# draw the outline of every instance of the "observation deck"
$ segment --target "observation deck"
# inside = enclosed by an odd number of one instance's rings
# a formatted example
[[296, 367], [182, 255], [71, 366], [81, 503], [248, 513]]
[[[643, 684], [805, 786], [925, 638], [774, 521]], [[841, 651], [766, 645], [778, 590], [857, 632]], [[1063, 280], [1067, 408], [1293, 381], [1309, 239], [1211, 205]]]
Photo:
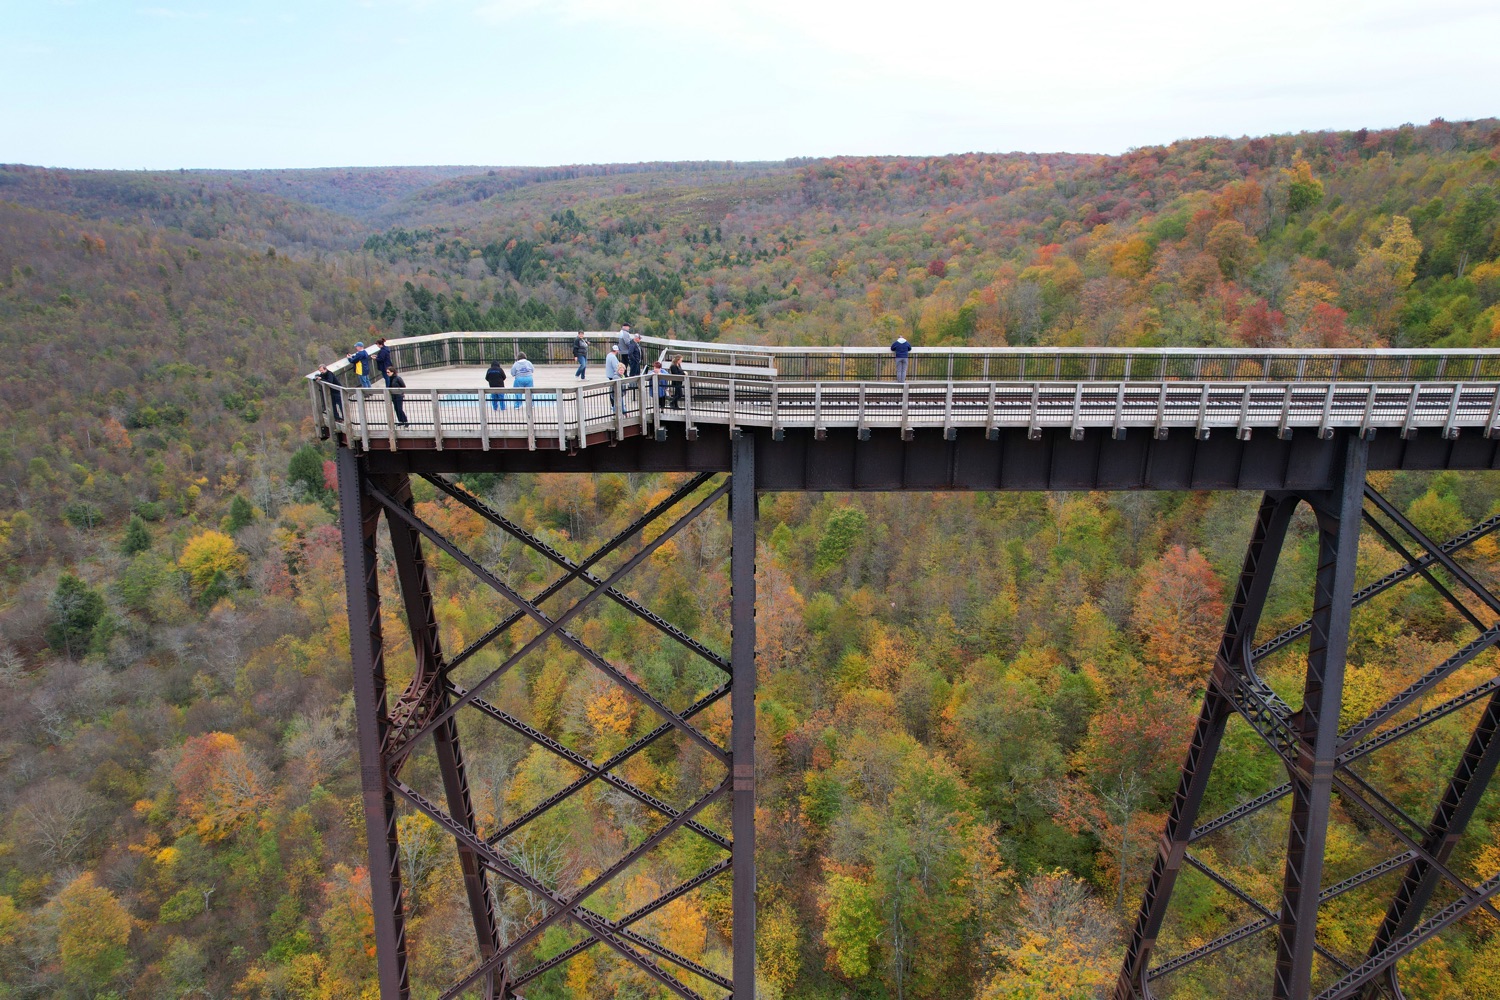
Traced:
[[[755, 430], [762, 489], [1239, 489], [1318, 488], [1333, 472], [1335, 434], [1369, 438], [1371, 469], [1500, 469], [1500, 350], [1322, 350], [1035, 348], [914, 348], [905, 383], [895, 382], [892, 354], [884, 347], [763, 347], [642, 338], [648, 361], [683, 356], [680, 405], [669, 377], [664, 399], [651, 375], [606, 381], [602, 362], [616, 334], [591, 332], [588, 379], [576, 380], [571, 333], [450, 333], [388, 341], [407, 386], [399, 395], [408, 422], [397, 420], [394, 393], [384, 388], [333, 387], [308, 375], [313, 418], [319, 434], [393, 469], [412, 471], [716, 471], [728, 468], [731, 438]], [[535, 387], [491, 391], [483, 377], [491, 359], [509, 368], [521, 351], [536, 365]], [[343, 358], [329, 368], [352, 383]]]

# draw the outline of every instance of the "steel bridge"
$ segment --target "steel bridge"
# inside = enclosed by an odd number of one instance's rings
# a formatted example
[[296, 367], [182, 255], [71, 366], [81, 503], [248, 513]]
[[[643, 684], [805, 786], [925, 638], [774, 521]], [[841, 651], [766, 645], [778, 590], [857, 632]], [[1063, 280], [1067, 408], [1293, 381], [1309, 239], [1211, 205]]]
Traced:
[[[363, 794], [382, 1000], [404, 1000], [410, 991], [396, 802], [427, 815], [452, 837], [474, 930], [473, 966], [441, 996], [521, 997], [529, 982], [599, 944], [678, 997], [755, 997], [755, 543], [757, 494], [769, 490], [1254, 490], [1263, 494], [1201, 708], [1115, 990], [1115, 1000], [1144, 1000], [1180, 969], [1256, 938], [1267, 947], [1267, 994], [1279, 1000], [1402, 997], [1396, 963], [1452, 924], [1478, 912], [1495, 918], [1500, 879], [1467, 881], [1450, 864], [1500, 760], [1500, 676], [1456, 693], [1443, 683], [1500, 640], [1500, 601], [1455, 556], [1500, 527], [1497, 515], [1448, 540], [1430, 538], [1366, 481], [1370, 471], [1500, 470], [1500, 352], [1030, 349], [916, 349], [906, 383], [893, 381], [889, 352], [875, 348], [765, 348], [644, 339], [649, 354], [683, 355], [688, 375], [664, 387], [651, 376], [574, 380], [571, 335], [481, 333], [391, 341], [407, 389], [337, 387], [308, 377], [314, 431], [336, 444]], [[689, 474], [681, 485], [585, 559], [575, 560], [459, 485], [460, 477], [484, 472]], [[554, 641], [567, 648], [661, 719], [653, 730], [599, 762], [482, 697], [527, 655]], [[1356, 722], [1340, 724], [1352, 608], [1418, 577], [1472, 627], [1474, 637]], [[726, 655], [627, 596], [623, 580], [722, 500], [728, 504], [732, 638]], [[598, 781], [656, 818], [656, 826], [576, 887], [550, 884], [506, 846], [519, 831]], [[464, 711], [558, 757], [578, 774], [527, 811], [480, 828], [455, 719]], [[568, 626], [603, 598], [621, 607], [720, 676], [695, 702], [673, 708]], [[1413, 817], [1361, 774], [1360, 761], [1456, 712], [1473, 718], [1471, 734], [1430, 816]], [[554, 583], [528, 596], [416, 512], [413, 476], [559, 568]], [[1290, 799], [1280, 899], [1267, 902], [1204, 857], [1201, 844], [1282, 799]], [[709, 969], [648, 934], [652, 915], [724, 877], [731, 879], [732, 968]], [[1238, 714], [1284, 766], [1286, 781], [1213, 818], [1199, 815], [1226, 725]], [[1310, 619], [1274, 637], [1256, 630], [1294, 511], [1306, 504], [1317, 522], [1318, 560]], [[1155, 948], [1183, 867], [1194, 869], [1255, 916], [1242, 926], [1180, 954], [1159, 957]], [[514, 610], [455, 654], [442, 649], [428, 545], [495, 592]], [[596, 901], [676, 834], [700, 840], [718, 859], [628, 912], [607, 913]], [[673, 806], [627, 778], [628, 761], [669, 736], [704, 759], [696, 798]], [[387, 688], [376, 539], [383, 517], [415, 657], [414, 675], [398, 690]], [[1358, 956], [1318, 938], [1319, 907], [1332, 899], [1384, 882], [1384, 916]], [[1393, 848], [1360, 872], [1325, 871], [1325, 849], [1334, 801]], [[1306, 639], [1303, 699], [1295, 710], [1257, 671], [1265, 658]], [[487, 360], [509, 362], [522, 350], [540, 367], [536, 387], [490, 391], [479, 377]], [[1357, 587], [1354, 559], [1363, 528], [1398, 555], [1402, 568]], [[496, 879], [538, 903], [526, 926], [501, 926]], [[525, 950], [553, 927], [570, 927], [575, 943], [523, 969]], [[414, 754], [431, 753], [443, 791], [426, 793], [406, 777]], [[501, 661], [465, 687], [454, 670], [489, 647]], [[703, 723], [728, 703], [727, 746]], [[594, 374], [611, 334], [591, 334]]]

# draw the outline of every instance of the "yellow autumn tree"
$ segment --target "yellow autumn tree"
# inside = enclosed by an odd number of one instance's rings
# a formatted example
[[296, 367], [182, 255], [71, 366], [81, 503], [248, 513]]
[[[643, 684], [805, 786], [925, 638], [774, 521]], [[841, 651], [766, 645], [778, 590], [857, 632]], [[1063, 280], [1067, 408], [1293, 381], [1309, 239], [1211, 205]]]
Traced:
[[248, 559], [238, 548], [232, 538], [220, 532], [211, 530], [199, 533], [187, 542], [178, 560], [178, 567], [187, 574], [195, 594], [202, 599], [221, 595], [238, 586], [248, 568]]
[[97, 884], [92, 873], [84, 872], [67, 885], [52, 902], [51, 907], [58, 931], [57, 946], [65, 980], [91, 995], [105, 988], [125, 971], [130, 961], [128, 946], [134, 920], [109, 890]]

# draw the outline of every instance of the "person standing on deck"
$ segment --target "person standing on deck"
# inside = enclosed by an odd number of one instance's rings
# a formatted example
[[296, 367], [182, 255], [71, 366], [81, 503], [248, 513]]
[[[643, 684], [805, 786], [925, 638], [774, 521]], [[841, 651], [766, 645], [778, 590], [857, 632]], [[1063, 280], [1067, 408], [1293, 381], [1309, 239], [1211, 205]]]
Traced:
[[628, 359], [629, 363], [629, 373], [632, 377], [639, 376], [642, 372], [644, 364], [644, 349], [641, 343], [641, 335], [633, 334], [630, 342]]
[[576, 338], [573, 347], [573, 355], [578, 361], [578, 366], [574, 376], [580, 380], [585, 380], [588, 360], [589, 343], [581, 331], [576, 334]]
[[359, 386], [366, 388], [372, 387], [371, 374], [371, 366], [372, 360], [366, 350], [363, 342], [356, 342], [355, 351], [348, 355], [346, 359], [350, 364], [355, 375]]
[[[512, 386], [522, 388], [534, 386], [534, 365], [527, 358], [525, 352], [517, 352], [516, 360], [513, 364], [511, 370]], [[514, 398], [518, 408], [524, 404], [526, 396], [517, 394]]]
[[671, 400], [669, 405], [671, 409], [681, 410], [684, 388], [685, 371], [682, 365], [683, 355], [677, 355], [672, 358], [669, 372], [672, 377], [672, 391]]
[[[500, 388], [506, 385], [506, 373], [498, 360], [493, 360], [485, 375], [486, 382], [492, 388]], [[503, 409], [505, 404], [502, 395], [498, 393], [490, 393], [489, 400], [493, 411]]]
[[898, 336], [891, 346], [891, 350], [895, 358], [896, 379], [897, 383], [905, 383], [908, 365], [908, 357], [913, 347], [904, 336]]
[[658, 360], [652, 363], [650, 374], [658, 408], [665, 408], [665, 401], [667, 397], [667, 382], [666, 373], [663, 368], [662, 362]]
[[628, 357], [629, 346], [633, 338], [630, 323], [623, 323], [617, 338], [617, 344], [619, 348], [622, 360]]
[[392, 352], [386, 345], [386, 338], [382, 337], [373, 342], [376, 349], [373, 359], [373, 373], [382, 376], [393, 366]]
[[[407, 427], [409, 422], [404, 410], [404, 393], [398, 392], [391, 392], [391, 401], [397, 420], [398, 427]], [[403, 378], [397, 373], [395, 368], [388, 366], [385, 370], [385, 385], [390, 389], [406, 389], [406, 384]]]
[[[622, 376], [622, 368], [618, 344], [612, 344], [605, 360], [605, 371], [606, 379], [610, 381], [618, 381]], [[611, 389], [609, 397], [611, 410], [615, 410], [615, 390]]]

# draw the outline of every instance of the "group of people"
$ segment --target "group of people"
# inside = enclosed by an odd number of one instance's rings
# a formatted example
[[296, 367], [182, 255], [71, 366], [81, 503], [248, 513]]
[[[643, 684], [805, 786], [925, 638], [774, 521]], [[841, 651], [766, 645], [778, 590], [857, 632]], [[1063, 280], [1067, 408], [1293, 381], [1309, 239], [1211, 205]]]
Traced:
[[[373, 378], [382, 378], [384, 386], [391, 389], [406, 389], [406, 384], [393, 365], [392, 352], [382, 336], [369, 348], [359, 341], [345, 358], [360, 387], [373, 387]], [[605, 357], [605, 375], [608, 380], [639, 377], [645, 369], [645, 353], [640, 336], [626, 322]], [[649, 371], [656, 396], [664, 408], [681, 409], [684, 389], [683, 355], [674, 355], [666, 368], [661, 360], [652, 362]], [[484, 375], [490, 389], [505, 388], [508, 377], [515, 388], [534, 387], [535, 368], [524, 352], [518, 352], [508, 376], [499, 359], [492, 361]], [[890, 346], [895, 360], [896, 382], [905, 382], [912, 345], [903, 337], [898, 337]], [[578, 361], [575, 378], [586, 381], [590, 345], [584, 333], [577, 332], [573, 346], [573, 355]], [[519, 408], [522, 404], [520, 397], [491, 391], [487, 397], [493, 411], [505, 409], [509, 400]], [[390, 397], [398, 425], [404, 427], [409, 423], [404, 408], [404, 393], [392, 392]], [[341, 389], [343, 385], [327, 365], [319, 365], [317, 380]], [[341, 393], [329, 393], [334, 419], [343, 420]]]
[[[406, 383], [394, 367], [392, 353], [384, 337], [375, 340], [373, 353], [362, 341], [356, 343], [354, 350], [345, 356], [360, 388], [369, 388], [373, 386], [373, 378], [381, 378], [385, 387], [393, 389], [406, 389]], [[402, 427], [408, 426], [409, 421], [404, 410], [404, 393], [392, 392], [390, 397], [398, 425]], [[343, 385], [326, 364], [319, 364], [317, 380], [342, 390]], [[341, 392], [329, 392], [334, 420], [339, 421], [343, 420]]]
[[[518, 351], [510, 373], [513, 388], [533, 388], [535, 368], [524, 352]], [[492, 388], [503, 388], [507, 381], [507, 375], [500, 361], [497, 359], [492, 361], [485, 374], [486, 384]], [[506, 408], [508, 401], [513, 402], [518, 409], [523, 405], [523, 398], [514, 394], [508, 396], [498, 393], [490, 393], [488, 397], [492, 410], [501, 410]]]

